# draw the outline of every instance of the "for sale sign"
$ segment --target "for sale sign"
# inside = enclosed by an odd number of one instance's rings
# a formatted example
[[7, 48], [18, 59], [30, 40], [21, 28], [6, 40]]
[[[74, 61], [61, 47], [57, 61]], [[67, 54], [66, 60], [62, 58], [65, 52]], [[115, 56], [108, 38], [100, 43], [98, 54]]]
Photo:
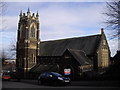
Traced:
[[71, 69], [64, 69], [64, 75], [70, 75], [71, 73]]

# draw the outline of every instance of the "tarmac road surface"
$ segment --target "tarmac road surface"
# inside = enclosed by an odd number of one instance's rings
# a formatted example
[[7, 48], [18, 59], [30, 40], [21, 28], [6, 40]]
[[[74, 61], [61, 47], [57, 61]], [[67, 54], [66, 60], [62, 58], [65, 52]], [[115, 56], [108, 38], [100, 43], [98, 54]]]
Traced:
[[30, 89], [36, 90], [34, 89], [43, 90], [41, 89], [46, 90], [44, 89], [49, 90], [49, 89], [53, 90], [57, 90], [55, 89], [64, 90], [64, 89], [67, 90], [65, 89], [72, 90], [74, 89], [79, 90], [120, 90], [120, 83], [116, 81], [110, 82], [110, 80], [108, 84], [108, 82], [94, 81], [76, 81], [75, 83], [75, 81], [70, 84], [72, 85], [66, 86], [49, 86], [37, 85], [37, 81], [35, 80], [21, 80], [21, 82], [11, 81], [3, 81], [2, 84], [2, 90], [14, 90], [18, 89], [21, 90], [25, 89], [32, 90]]

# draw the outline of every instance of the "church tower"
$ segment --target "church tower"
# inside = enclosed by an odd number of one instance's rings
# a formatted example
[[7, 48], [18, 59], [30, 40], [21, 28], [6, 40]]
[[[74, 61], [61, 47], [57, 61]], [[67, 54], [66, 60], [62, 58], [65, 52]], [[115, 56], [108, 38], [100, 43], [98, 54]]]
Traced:
[[39, 18], [38, 20], [39, 16], [37, 11], [36, 16], [33, 12], [32, 16], [28, 7], [27, 15], [24, 14], [26, 13], [22, 13], [22, 11], [20, 12], [19, 19], [18, 27], [17, 42], [17, 53], [16, 57], [17, 57], [16, 63], [16, 67], [23, 71], [23, 72], [27, 72], [28, 71], [35, 65], [36, 65], [37, 61], [36, 60], [36, 56], [40, 55], [39, 54], [39, 47], [40, 43], [39, 34]]
[[98, 62], [97, 60], [98, 64], [98, 71], [103, 71], [104, 72], [107, 67], [108, 69], [108, 67], [110, 63], [110, 51], [109, 46], [107, 41], [106, 36], [104, 32], [104, 30], [102, 27], [101, 32], [101, 38], [100, 45], [98, 49], [98, 53], [97, 51], [98, 55]]

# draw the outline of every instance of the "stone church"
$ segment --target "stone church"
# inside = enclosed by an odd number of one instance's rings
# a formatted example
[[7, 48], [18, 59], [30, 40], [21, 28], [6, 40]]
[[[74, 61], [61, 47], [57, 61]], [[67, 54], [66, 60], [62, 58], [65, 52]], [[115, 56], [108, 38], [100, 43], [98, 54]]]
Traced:
[[19, 68], [21, 74], [30, 73], [35, 74], [32, 76], [34, 76], [43, 72], [50, 71], [52, 71], [60, 73], [64, 75], [67, 70], [68, 70], [71, 78], [77, 78], [85, 72], [89, 71], [93, 71], [98, 72], [103, 71], [109, 66], [110, 56], [110, 51], [106, 37], [103, 29], [101, 29], [101, 33], [96, 35], [80, 37], [70, 38], [62, 39], [58, 40], [44, 41], [40, 41], [39, 37], [40, 30], [39, 25], [40, 27], [39, 17], [39, 13], [30, 15], [32, 14], [28, 8], [27, 15], [21, 11], [19, 17], [17, 41], [17, 53], [16, 57], [17, 57], [16, 63], [16, 67]]

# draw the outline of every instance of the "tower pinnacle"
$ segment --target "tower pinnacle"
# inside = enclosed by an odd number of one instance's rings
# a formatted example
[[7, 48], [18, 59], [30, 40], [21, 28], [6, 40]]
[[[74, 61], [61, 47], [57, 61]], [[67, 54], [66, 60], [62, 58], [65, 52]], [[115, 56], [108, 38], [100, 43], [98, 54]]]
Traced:
[[101, 34], [104, 34], [104, 28], [101, 28]]
[[27, 13], [30, 13], [30, 10], [29, 7]]
[[20, 12], [20, 18], [22, 15], [22, 9]]
[[37, 17], [39, 17], [38, 12], [37, 10], [36, 18]]
[[28, 19], [30, 16], [30, 9], [28, 8], [27, 15]]

